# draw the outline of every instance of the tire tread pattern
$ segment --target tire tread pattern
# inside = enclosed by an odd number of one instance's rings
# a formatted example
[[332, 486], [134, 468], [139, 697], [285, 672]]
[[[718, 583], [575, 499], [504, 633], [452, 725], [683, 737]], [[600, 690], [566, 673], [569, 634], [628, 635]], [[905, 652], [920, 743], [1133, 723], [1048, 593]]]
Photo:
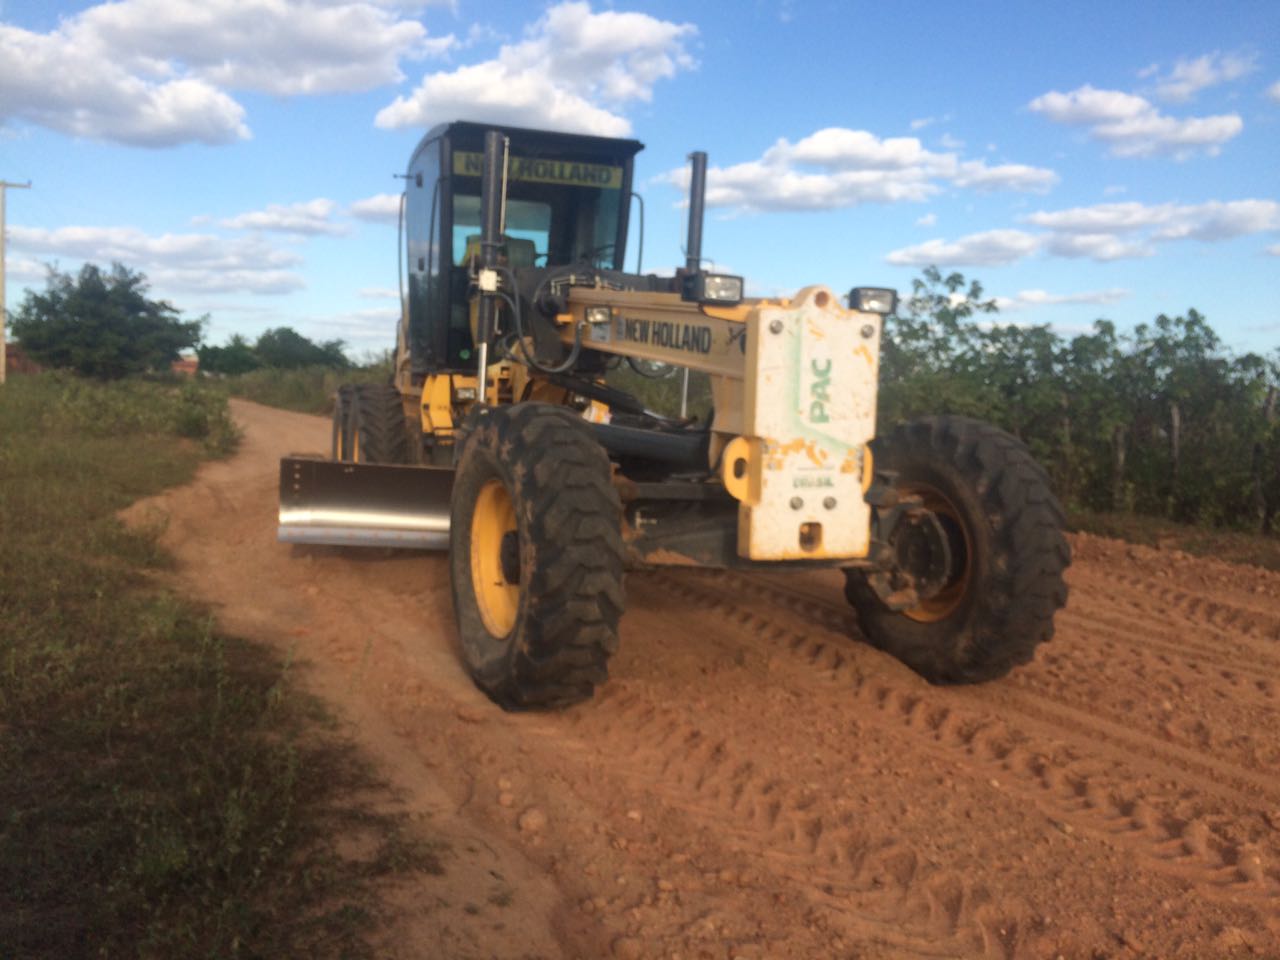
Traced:
[[1037, 647], [1053, 637], [1055, 612], [1067, 602], [1067, 588], [1062, 574], [1070, 563], [1070, 549], [1063, 534], [1064, 512], [1050, 488], [1048, 476], [1021, 441], [988, 423], [961, 416], [934, 416], [903, 424], [873, 445], [878, 468], [904, 471], [903, 482], [910, 482], [921, 469], [936, 469], [938, 475], [969, 489], [984, 518], [985, 530], [976, 531], [977, 548], [986, 555], [970, 559], [972, 574], [969, 594], [958, 612], [936, 623], [921, 623], [887, 609], [859, 571], [847, 571], [846, 593], [870, 642], [901, 660], [933, 683], [974, 683], [995, 679], [1032, 660]]
[[352, 430], [358, 433], [358, 454], [361, 462], [380, 464], [407, 464], [411, 462], [408, 432], [401, 394], [393, 384], [360, 384], [355, 389], [351, 412]]
[[[467, 439], [460, 463], [455, 494], [489, 478], [473, 476], [484, 462], [502, 461], [513, 482], [509, 486], [521, 531], [521, 565], [525, 576], [520, 611], [504, 657], [496, 659], [476, 656], [476, 641], [491, 647], [503, 641], [488, 636], [477, 616], [467, 615], [463, 608], [471, 601], [457, 580], [470, 572], [470, 546], [459, 537], [452, 544], [454, 594], [464, 655], [477, 686], [507, 710], [563, 707], [589, 698], [607, 678], [607, 660], [617, 650], [619, 622], [625, 606], [620, 501], [612, 483], [608, 457], [578, 416], [555, 406], [527, 403], [488, 411], [475, 421]], [[460, 533], [465, 525], [455, 512], [453, 528]]]

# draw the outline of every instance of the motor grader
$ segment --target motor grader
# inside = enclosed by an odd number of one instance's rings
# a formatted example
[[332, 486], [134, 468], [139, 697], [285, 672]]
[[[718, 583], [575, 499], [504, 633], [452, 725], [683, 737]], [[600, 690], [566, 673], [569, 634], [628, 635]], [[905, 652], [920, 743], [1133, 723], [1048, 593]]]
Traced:
[[[701, 254], [707, 156], [693, 153], [686, 263], [671, 276], [624, 272], [637, 141], [454, 122], [427, 132], [409, 161], [401, 214], [402, 305], [391, 384], [341, 387], [336, 396], [330, 457], [291, 456], [281, 463], [279, 538], [285, 542], [448, 549], [459, 648], [475, 684], [505, 709], [558, 707], [591, 697], [617, 647], [626, 568], [664, 566], [757, 570], [840, 568], [864, 638], [935, 682], [977, 682], [1005, 675], [1052, 635], [1054, 613], [1065, 602], [1063, 517], [1042, 470], [1019, 440], [989, 425], [955, 415], [926, 417], [875, 436], [879, 353], [884, 320], [897, 306], [893, 290], [858, 287], [844, 301], [825, 286], [808, 286], [786, 299], [744, 297], [742, 278], [705, 270]], [[659, 363], [707, 375], [712, 413], [697, 419], [651, 410], [608, 377], [621, 362], [645, 369]]]

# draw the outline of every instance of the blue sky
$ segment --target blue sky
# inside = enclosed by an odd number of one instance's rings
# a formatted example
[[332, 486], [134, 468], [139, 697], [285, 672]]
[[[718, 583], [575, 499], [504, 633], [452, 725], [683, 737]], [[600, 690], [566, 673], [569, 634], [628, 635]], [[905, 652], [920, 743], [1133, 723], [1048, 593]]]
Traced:
[[709, 212], [703, 252], [720, 268], [744, 274], [752, 294], [787, 294], [807, 284], [909, 286], [927, 263], [980, 279], [1010, 323], [1047, 323], [1068, 334], [1106, 316], [1124, 328], [1195, 307], [1237, 351], [1280, 347], [1280, 2], [850, 3], [784, 0], [519, 4], [493, 0], [118, 0], [112, 3], [0, 0], [0, 179], [35, 184], [8, 194], [8, 301], [11, 311], [52, 262], [66, 270], [117, 259], [149, 275], [154, 290], [189, 316], [209, 315], [209, 342], [286, 324], [318, 340], [344, 339], [356, 354], [390, 347], [398, 311], [394, 180], [422, 133], [436, 122], [465, 118], [634, 137], [646, 143], [636, 179], [646, 203], [645, 270], [669, 271], [682, 261], [684, 160], [696, 148], [710, 153]]

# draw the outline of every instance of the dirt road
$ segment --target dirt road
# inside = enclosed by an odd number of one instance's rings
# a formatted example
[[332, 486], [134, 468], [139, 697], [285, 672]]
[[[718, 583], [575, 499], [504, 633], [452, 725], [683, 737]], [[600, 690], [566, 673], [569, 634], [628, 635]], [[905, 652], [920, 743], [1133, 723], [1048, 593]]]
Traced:
[[392, 892], [402, 918], [386, 939], [390, 955], [427, 958], [991, 958], [1280, 957], [1280, 575], [1089, 537], [1073, 537], [1072, 595], [1054, 640], [1010, 679], [976, 688], [932, 688], [894, 661], [859, 642], [835, 575], [751, 576], [681, 571], [633, 574], [612, 678], [592, 702], [555, 715], [506, 715], [477, 693], [458, 664], [444, 556], [281, 546], [275, 541], [277, 458], [287, 452], [328, 448], [328, 421], [236, 402], [247, 439], [234, 460], [205, 466], [195, 483], [137, 508], [169, 515], [166, 537], [188, 589], [213, 605], [225, 627], [293, 652], [310, 687], [334, 704], [431, 831], [453, 838], [446, 874]]

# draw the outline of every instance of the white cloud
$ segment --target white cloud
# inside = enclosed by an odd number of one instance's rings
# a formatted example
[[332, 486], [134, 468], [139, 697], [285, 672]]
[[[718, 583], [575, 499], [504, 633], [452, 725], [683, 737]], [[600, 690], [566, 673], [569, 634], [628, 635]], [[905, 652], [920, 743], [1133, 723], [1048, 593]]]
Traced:
[[400, 297], [400, 292], [392, 288], [373, 287], [360, 289], [356, 294], [363, 299], [387, 299], [398, 300]]
[[952, 242], [936, 240], [890, 252], [885, 259], [889, 264], [917, 266], [936, 264], [949, 266], [996, 266], [1009, 264], [1036, 251], [1040, 242], [1036, 236], [1017, 230], [994, 230], [966, 236]]
[[949, 113], [941, 116], [931, 116], [913, 119], [909, 125], [912, 131], [923, 129], [938, 123], [950, 122], [953, 116]]
[[332, 201], [321, 197], [310, 201], [287, 204], [270, 204], [264, 210], [248, 212], [220, 221], [221, 226], [236, 229], [253, 229], [307, 236], [318, 235], [338, 235], [350, 232], [346, 226], [332, 222], [331, 217], [336, 205]]
[[[707, 205], [748, 210], [824, 210], [871, 202], [923, 201], [941, 192], [945, 183], [982, 191], [1001, 189], [1043, 191], [1058, 180], [1054, 171], [1015, 164], [992, 166], [981, 160], [963, 162], [954, 154], [928, 151], [916, 137], [880, 138], [868, 131], [826, 127], [794, 143], [780, 138], [756, 160], [708, 170]], [[689, 179], [688, 168], [669, 172], [663, 179], [683, 189]]]
[[924, 227], [933, 227], [937, 222], [937, 215], [934, 213], [929, 213], [919, 218], [915, 221], [916, 225]]
[[1022, 192], [1044, 192], [1058, 180], [1057, 175], [1050, 170], [1019, 164], [1005, 164], [990, 166], [981, 160], [961, 162], [952, 180], [958, 186], [982, 191], [993, 190], [1010, 190]]
[[1217, 51], [1192, 59], [1179, 59], [1168, 73], [1158, 81], [1155, 88], [1157, 95], [1164, 99], [1176, 102], [1186, 102], [1201, 90], [1238, 79], [1254, 71], [1257, 63], [1257, 54], [1233, 53], [1226, 54]]
[[263, 270], [253, 266], [241, 268], [173, 267], [160, 266], [146, 272], [150, 280], [158, 287], [188, 292], [211, 293], [239, 292], [264, 295], [280, 295], [295, 292], [305, 287], [305, 282], [298, 274], [284, 270]]
[[443, 53], [453, 44], [453, 37], [429, 38], [423, 24], [369, 3], [316, 0], [125, 0], [93, 6], [74, 19], [76, 31], [141, 67], [149, 61], [170, 70], [177, 62], [196, 75], [224, 87], [287, 95], [365, 90], [402, 80], [398, 59]]
[[353, 350], [384, 351], [395, 342], [395, 330], [400, 318], [399, 309], [393, 307], [374, 307], [337, 314], [308, 318], [304, 323], [306, 328], [317, 331], [312, 335], [319, 339], [340, 338]]
[[1138, 117], [1154, 109], [1150, 103], [1142, 97], [1117, 91], [1096, 89], [1088, 84], [1068, 93], [1050, 92], [1038, 97], [1028, 105], [1031, 110], [1043, 113], [1053, 121], [1062, 123], [1091, 125], [1117, 122]]
[[923, 148], [920, 139], [904, 137], [881, 139], [867, 131], [842, 128], [824, 128], [802, 139], [794, 145], [780, 139], [765, 155], [765, 159], [775, 158], [779, 161], [793, 161], [821, 166], [833, 170], [908, 170], [924, 168], [939, 172], [950, 163], [947, 155], [933, 154]]
[[41, 35], [0, 24], [0, 121], [21, 120], [77, 137], [108, 140], [135, 146], [157, 147], [189, 142], [220, 144], [250, 137], [242, 106], [203, 80], [188, 78], [171, 79], [138, 76], [128, 71], [97, 43], [80, 43], [66, 23], [53, 34]]
[[695, 65], [684, 44], [696, 34], [695, 26], [665, 21], [640, 13], [606, 11], [594, 14], [587, 2], [564, 2], [552, 7], [526, 31], [524, 40], [502, 46], [495, 59], [425, 76], [412, 95], [398, 97], [376, 115], [378, 127], [428, 126], [462, 116], [492, 122], [623, 137], [631, 132], [630, 122], [617, 111], [632, 102], [649, 102], [655, 84]]
[[1109, 233], [1069, 233], [1050, 235], [1045, 242], [1045, 249], [1053, 255], [1073, 259], [1088, 258], [1101, 262], [1148, 257], [1155, 254], [1154, 246], [1144, 241], [1125, 240]]
[[351, 214], [359, 219], [374, 222], [395, 224], [399, 223], [399, 216], [401, 201], [401, 194], [382, 193], [353, 202], [349, 209]]
[[1230, 114], [1202, 117], [1175, 118], [1164, 114], [1143, 97], [1118, 91], [1097, 89], [1086, 85], [1067, 93], [1052, 91], [1032, 100], [1028, 109], [1042, 114], [1054, 122], [1087, 127], [1092, 137], [1107, 144], [1114, 155], [1126, 157], [1170, 155], [1182, 160], [1200, 150], [1215, 156], [1223, 144], [1240, 133], [1244, 123], [1238, 115]]
[[1269, 255], [1280, 257], [1280, 244], [1274, 244], [1265, 248], [1265, 252]]
[[1015, 230], [995, 230], [963, 237], [955, 241], [935, 240], [891, 252], [886, 259], [893, 264], [1004, 265], [1037, 252], [1064, 258], [1088, 258], [1102, 262], [1153, 256], [1159, 244], [1189, 239], [1211, 243], [1280, 229], [1280, 201], [1250, 199], [1226, 202], [1214, 201], [1192, 205], [1172, 204], [1145, 205], [1135, 202], [1104, 204], [1028, 214], [1021, 221], [1044, 231], [1036, 234]]
[[[1054, 212], [1036, 212], [1025, 217], [1026, 222], [1058, 231], [1084, 233], [1130, 231], [1147, 227], [1166, 217], [1161, 206], [1152, 207], [1136, 202], [1125, 202], [1073, 208]], [[1171, 209], [1173, 205], [1162, 205], [1166, 209]]]
[[1280, 202], [1250, 199], [1230, 202], [1213, 201], [1194, 205], [1172, 204], [1145, 205], [1135, 202], [1104, 204], [1052, 212], [1039, 212], [1028, 215], [1024, 221], [1059, 233], [1087, 235], [1131, 233], [1146, 231], [1156, 240], [1197, 239], [1209, 242], [1280, 228]]
[[297, 252], [276, 248], [257, 235], [229, 239], [210, 234], [172, 234], [150, 235], [131, 227], [100, 227], [68, 226], [52, 230], [14, 226], [8, 229], [11, 246], [22, 254], [102, 263], [119, 260], [145, 273], [156, 288], [209, 292], [287, 293], [304, 287], [303, 279], [290, 269], [302, 261]]
[[249, 137], [243, 108], [227, 90], [253, 90], [281, 96], [363, 90], [402, 80], [398, 61], [441, 53], [453, 45], [452, 37], [430, 38], [420, 23], [402, 18], [394, 9], [358, 0], [121, 0], [97, 4], [60, 21], [55, 29], [42, 34], [0, 24], [0, 123], [18, 119], [75, 136], [158, 148], [189, 142], [221, 144]]
[[999, 311], [1006, 313], [1034, 307], [1069, 305], [1101, 305], [1117, 302], [1131, 296], [1131, 291], [1120, 288], [1096, 291], [1089, 291], [1072, 294], [1053, 294], [1043, 290], [1034, 289], [1021, 291], [1012, 297], [995, 297]]
[[473, 23], [468, 28], [465, 40], [461, 41], [458, 46], [463, 49], [483, 44], [500, 44], [509, 40], [509, 35], [497, 28], [494, 24], [486, 23]]
[[1280, 103], [1280, 81], [1277, 81], [1267, 88], [1266, 96], [1274, 102]]
[[6, 283], [13, 282], [28, 284], [33, 284], [44, 279], [47, 275], [47, 265], [37, 259], [29, 257], [15, 257], [6, 260]]

